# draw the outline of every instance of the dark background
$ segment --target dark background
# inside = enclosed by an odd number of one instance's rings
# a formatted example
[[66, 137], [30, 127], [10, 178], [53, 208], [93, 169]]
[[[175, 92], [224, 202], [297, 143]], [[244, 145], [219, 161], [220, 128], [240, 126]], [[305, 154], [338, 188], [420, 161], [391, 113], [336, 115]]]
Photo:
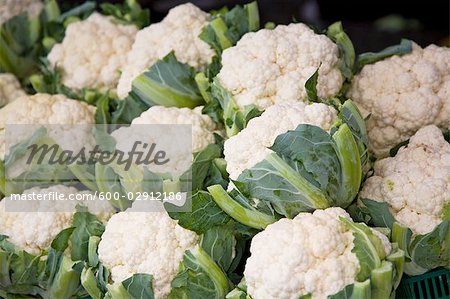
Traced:
[[[335, 21], [342, 21], [345, 29], [354, 43], [357, 52], [378, 51], [390, 45], [398, 43], [401, 38], [409, 38], [423, 46], [433, 43], [443, 46], [450, 46], [449, 32], [450, 28], [450, 0], [405, 1], [400, 0], [346, 0], [342, 1], [324, 0], [258, 0], [262, 22], [272, 21], [278, 24], [287, 24], [294, 19], [303, 22], [309, 23], [320, 28], [324, 28]], [[225, 5], [229, 6], [246, 3], [250, 1], [230, 0], [194, 0], [190, 1], [174, 0], [140, 0], [141, 5], [151, 9], [151, 21], [156, 22], [161, 20], [170, 8], [182, 3], [191, 2], [206, 11], [219, 8]], [[85, 1], [72, 1], [62, 0], [62, 5], [67, 7]], [[101, 2], [121, 3], [122, 0], [115, 1], [96, 1]]]

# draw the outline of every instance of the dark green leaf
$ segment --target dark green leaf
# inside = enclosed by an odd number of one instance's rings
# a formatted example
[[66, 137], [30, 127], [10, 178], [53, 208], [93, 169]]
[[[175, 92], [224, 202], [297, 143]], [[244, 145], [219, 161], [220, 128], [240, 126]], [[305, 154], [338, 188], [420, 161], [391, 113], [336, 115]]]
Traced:
[[376, 62], [395, 55], [404, 55], [412, 52], [412, 42], [406, 39], [402, 39], [400, 44], [388, 47], [381, 51], [377, 53], [370, 52], [359, 55], [358, 60], [357, 58], [356, 72], [359, 72], [364, 66], [368, 64], [372, 64]]
[[368, 210], [371, 217], [371, 222], [374, 226], [381, 227], [386, 227], [392, 229], [395, 220], [390, 212], [388, 203], [383, 202], [379, 202], [369, 199], [362, 199], [363, 203]]
[[149, 274], [135, 274], [129, 278], [122, 282], [122, 284], [130, 296], [134, 299], [154, 299], [153, 284], [153, 277]]
[[187, 229], [194, 231], [199, 234], [204, 233], [215, 226], [226, 224], [231, 219], [214, 201], [209, 193], [203, 191], [199, 191], [187, 199], [187, 204], [191, 204], [192, 208], [191, 212], [174, 212], [171, 207], [169, 213], [170, 217], [178, 221], [179, 225]]
[[441, 266], [448, 267], [450, 260], [450, 220], [446, 220], [441, 223], [431, 232], [427, 234], [419, 235], [415, 236], [409, 247], [409, 253], [413, 262], [423, 268], [430, 270]]
[[202, 235], [201, 239], [200, 244], [207, 254], [221, 267], [224, 272], [228, 272], [229, 271], [234, 259], [234, 254], [236, 241], [234, 227], [234, 222], [231, 222], [227, 225], [215, 226], [208, 230]]
[[140, 28], [144, 28], [150, 24], [150, 13], [149, 9], [142, 9], [137, 0], [124, 0], [124, 4], [120, 4], [102, 3], [100, 6], [102, 10], [103, 14], [113, 16], [119, 23], [126, 24], [133, 24]]
[[72, 234], [70, 239], [71, 243], [71, 256], [74, 261], [88, 261], [89, 243], [89, 238], [92, 236], [98, 236], [100, 237], [103, 233], [105, 228], [103, 223], [99, 220], [92, 214], [88, 212], [86, 208], [78, 207], [77, 211], [73, 217], [73, 224], [74, 230]]
[[305, 88], [308, 98], [309, 101], [313, 103], [315, 103], [319, 102], [319, 99], [317, 93], [317, 87], [319, 72], [319, 67], [314, 73], [305, 83]]

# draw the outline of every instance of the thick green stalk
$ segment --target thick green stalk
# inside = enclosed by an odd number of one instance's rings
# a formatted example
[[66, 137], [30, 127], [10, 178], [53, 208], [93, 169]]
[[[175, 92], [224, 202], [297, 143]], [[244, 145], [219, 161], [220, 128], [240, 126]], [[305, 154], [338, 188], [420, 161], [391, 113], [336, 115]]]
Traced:
[[228, 29], [227, 25], [221, 17], [214, 19], [210, 24], [214, 31], [217, 37], [221, 47], [223, 51], [224, 50], [233, 46], [232, 40], [231, 42], [226, 35], [228, 31]]
[[122, 283], [115, 283], [115, 284], [107, 286], [108, 290], [107, 296], [106, 297], [113, 299], [133, 299], [126, 290]]
[[229, 283], [226, 275], [221, 269], [207, 253], [197, 244], [194, 248], [189, 251], [196, 260], [197, 264], [206, 272], [213, 282], [215, 286], [215, 290], [217, 290], [217, 294], [216, 298], [224, 298], [229, 291]]
[[392, 263], [387, 261], [383, 261], [380, 267], [372, 271], [370, 281], [371, 279], [371, 299], [383, 299], [390, 298], [393, 288], [393, 281], [392, 281], [394, 269]]
[[263, 229], [273, 222], [277, 221], [273, 217], [255, 210], [246, 209], [238, 203], [225, 191], [221, 185], [214, 185], [209, 187], [208, 186], [208, 190], [219, 207], [234, 219], [239, 222], [250, 227], [257, 229]]
[[273, 153], [266, 156], [266, 161], [270, 163], [289, 183], [302, 193], [302, 195], [309, 201], [304, 203], [305, 205], [314, 209], [323, 209], [327, 208], [331, 206], [330, 200], [326, 194], [303, 177], [281, 158], [277, 154]]
[[76, 272], [72, 267], [73, 267], [75, 263], [65, 256], [63, 256], [59, 269], [52, 284], [49, 289], [47, 293], [48, 299], [64, 299], [71, 298], [75, 294], [80, 282], [80, 273]]
[[256, 1], [253, 2], [248, 4], [247, 3], [244, 7], [246, 8], [248, 16], [249, 31], [256, 31], [260, 29], [260, 22], [258, 5]]
[[84, 288], [87, 292], [92, 298], [93, 299], [102, 299], [103, 295], [97, 284], [95, 277], [91, 268], [85, 269], [87, 268], [84, 268], [81, 274], [81, 283]]
[[354, 285], [352, 294], [350, 298], [351, 299], [356, 299], [371, 298], [371, 284], [370, 279], [368, 279], [363, 282], [355, 282]]

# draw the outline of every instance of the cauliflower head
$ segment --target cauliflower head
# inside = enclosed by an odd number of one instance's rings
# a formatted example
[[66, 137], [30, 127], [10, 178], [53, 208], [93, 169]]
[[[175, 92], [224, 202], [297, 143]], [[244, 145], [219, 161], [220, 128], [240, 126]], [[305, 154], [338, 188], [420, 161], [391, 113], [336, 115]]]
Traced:
[[12, 74], [7, 73], [3, 73], [1, 74], [0, 75], [0, 107], [1, 107], [13, 101], [22, 96], [26, 95], [25, 91], [22, 89], [20, 84], [16, 77]]
[[4, 23], [11, 18], [25, 11], [32, 17], [37, 16], [41, 11], [43, 7], [43, 4], [41, 0], [2, 0], [0, 3], [0, 24]]
[[412, 53], [401, 56], [393, 56], [373, 64], [364, 66], [360, 73], [354, 77], [352, 84], [347, 96], [353, 100], [361, 110], [371, 115], [367, 124], [368, 134], [370, 142], [369, 147], [378, 157], [386, 156], [391, 148], [401, 141], [406, 140], [422, 127], [433, 124], [445, 130], [450, 129], [450, 49], [431, 45], [423, 49], [414, 43]]
[[319, 67], [319, 75], [317, 87], [317, 92], [320, 97], [332, 96], [338, 93], [343, 83], [344, 79], [338, 67], [339, 59], [339, 49], [327, 36], [317, 34], [304, 24], [291, 24], [286, 26], [281, 25], [272, 30], [263, 29], [254, 33], [248, 33], [233, 47], [227, 49], [223, 52], [222, 61], [223, 67], [218, 75], [218, 79], [221, 85], [232, 94], [234, 100], [240, 108], [253, 104], [260, 109], [265, 109], [275, 104], [290, 101], [306, 100], [305, 83], [315, 72]]
[[[6, 211], [8, 197], [0, 201], [0, 233], [9, 237], [8, 240], [18, 247], [32, 254], [36, 255], [49, 247], [51, 243], [58, 233], [72, 225], [73, 216], [77, 204], [87, 207], [89, 211], [95, 214], [101, 221], [106, 222], [114, 211], [111, 205], [106, 201], [95, 200], [89, 201], [69, 201], [59, 204], [49, 201], [31, 201], [26, 203], [26, 211], [14, 212]], [[61, 185], [56, 185], [48, 188], [32, 188], [23, 192], [23, 195], [42, 194], [42, 195], [52, 193], [63, 194], [66, 199], [72, 194], [91, 194], [93, 199], [94, 194], [87, 191], [79, 191], [75, 188]], [[10, 204], [14, 205], [14, 202], [9, 201], [8, 205]], [[27, 211], [32, 210], [32, 212]]]
[[146, 213], [141, 211], [138, 206], [133, 206], [130, 210], [113, 215], [107, 224], [98, 248], [99, 258], [106, 267], [110, 269], [113, 281], [120, 282], [136, 273], [147, 273], [153, 275], [153, 288], [156, 298], [166, 298], [171, 289], [171, 282], [176, 276], [185, 251], [193, 248], [198, 242], [199, 237], [194, 233], [179, 226], [176, 221], [171, 219], [166, 212], [160, 212]]
[[73, 23], [68, 26], [64, 39], [61, 43], [54, 46], [48, 56], [51, 66], [60, 70], [62, 77], [62, 83], [71, 88], [76, 89], [91, 88], [104, 90], [111, 89], [115, 89], [120, 75], [120, 70], [126, 65], [126, 55], [130, 50], [136, 34], [138, 30], [136, 26], [132, 25], [123, 25], [114, 23], [111, 17], [104, 16], [98, 13], [94, 13], [85, 20]]
[[[352, 221], [346, 211], [340, 208], [329, 208], [325, 210], [317, 210], [313, 213], [301, 213], [293, 219], [282, 219], [269, 226], [253, 238], [250, 249], [251, 255], [247, 262], [244, 273], [247, 285], [248, 294], [255, 299], [278, 299], [287, 298], [294, 299], [310, 293], [313, 298], [324, 298], [338, 292], [346, 286], [355, 282], [360, 266], [356, 253], [352, 253], [354, 237], [351, 231], [340, 221], [339, 216]], [[385, 236], [381, 234], [375, 234], [383, 242], [385, 253], [391, 252], [391, 245]]]
[[329, 131], [337, 117], [337, 111], [333, 108], [324, 104], [318, 103], [314, 103], [309, 105], [303, 102], [296, 101], [277, 104], [269, 108], [260, 116], [250, 120], [246, 128], [234, 136], [225, 141], [224, 150], [225, 159], [227, 162], [227, 170], [230, 175], [230, 178], [235, 180], [244, 170], [250, 168], [259, 162], [265, 159], [266, 156], [272, 152], [269, 148], [273, 143], [278, 135], [285, 133], [290, 130], [294, 130], [299, 124], [308, 124], [320, 127], [325, 131]]
[[[5, 129], [7, 125], [16, 124], [37, 124], [41, 125], [52, 124], [66, 125], [95, 124], [95, 112], [96, 108], [85, 103], [67, 98], [63, 95], [37, 94], [32, 96], [25, 96], [20, 98], [0, 109], [0, 159], [3, 159], [6, 153], [5, 142]], [[59, 126], [54, 133], [50, 132], [50, 136], [57, 138], [58, 141], [62, 140], [69, 145], [69, 148], [75, 146], [77, 148], [84, 145], [84, 141], [80, 142], [80, 140], [72, 139], [73, 134], [67, 135]], [[81, 132], [76, 132], [76, 128], [67, 127], [77, 136], [92, 136], [88, 133], [81, 135]], [[31, 136], [32, 132], [26, 132], [28, 136], [12, 136], [21, 140]]]
[[131, 90], [133, 80], [157, 61], [173, 51], [180, 62], [186, 63], [199, 70], [210, 62], [215, 53], [209, 46], [198, 37], [203, 27], [208, 24], [211, 15], [207, 13], [190, 3], [177, 6], [169, 11], [168, 15], [159, 23], [153, 24], [141, 30], [137, 33], [135, 41], [130, 52], [128, 53], [127, 62], [124, 68], [118, 84], [117, 91], [119, 98], [125, 98]]
[[374, 176], [367, 179], [360, 194], [360, 198], [368, 198], [380, 202], [385, 202], [389, 204], [391, 212], [398, 222], [408, 227], [416, 234], [425, 234], [431, 232], [436, 226], [442, 222], [444, 206], [450, 202], [450, 144], [446, 142], [440, 129], [434, 125], [430, 125], [419, 130], [410, 140], [408, 146], [401, 148], [395, 157], [388, 158], [377, 161], [374, 166]]
[[[149, 167], [153, 172], [164, 173], [180, 174], [187, 170], [192, 162], [192, 154], [201, 151], [209, 145], [215, 142], [214, 134], [218, 129], [216, 123], [208, 116], [201, 113], [203, 107], [197, 107], [193, 109], [158, 106], [153, 106], [133, 120], [130, 127], [124, 127], [117, 130], [112, 135], [117, 141], [116, 148], [124, 152], [129, 152], [132, 148], [135, 141], [141, 141], [150, 144], [154, 143], [158, 144], [162, 143], [166, 152], [170, 158], [169, 162], [161, 165], [151, 164]], [[179, 129], [174, 126], [165, 128], [160, 132], [153, 130], [146, 132], [138, 125], [191, 125], [192, 131], [192, 148], [184, 146], [167, 140], [169, 131]], [[172, 135], [177, 139], [177, 131]], [[182, 140], [179, 141], [183, 143], [183, 136], [178, 135]]]

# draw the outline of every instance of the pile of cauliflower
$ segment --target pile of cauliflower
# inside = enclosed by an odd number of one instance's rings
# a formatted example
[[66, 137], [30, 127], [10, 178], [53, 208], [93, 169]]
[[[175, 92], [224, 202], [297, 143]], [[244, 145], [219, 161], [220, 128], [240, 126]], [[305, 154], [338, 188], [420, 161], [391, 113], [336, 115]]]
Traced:
[[[0, 278], [0, 297], [37, 296], [44, 298], [86, 297], [99, 298], [291, 299], [298, 298], [393, 298], [401, 282], [403, 271], [412, 277], [441, 267], [449, 271], [450, 213], [450, 48], [430, 45], [424, 48], [411, 41], [409, 51], [387, 56], [358, 68], [349, 77], [341, 67], [352, 54], [333, 36], [315, 32], [307, 24], [295, 23], [248, 32], [220, 54], [205, 37], [211, 29], [219, 40], [239, 29], [226, 11], [207, 13], [189, 2], [172, 8], [161, 22], [141, 28], [114, 15], [96, 11], [67, 23], [62, 37], [42, 58], [48, 60], [49, 71], [60, 83], [47, 93], [39, 92], [31, 78], [19, 79], [12, 73], [0, 73]], [[136, 141], [156, 145], [163, 139], [171, 143], [166, 163], [127, 168], [102, 163], [99, 152], [92, 163], [38, 168], [24, 159], [30, 144], [56, 141], [64, 153], [107, 148], [109, 154], [121, 152], [131, 156]], [[179, 65], [165, 65], [150, 75], [155, 83], [147, 93], [163, 93], [168, 84], [202, 98], [202, 105], [192, 108], [148, 104], [132, 92], [134, 80], [172, 52]], [[31, 17], [41, 14], [43, 1], [4, 1], [0, 3], [0, 25], [24, 11]], [[21, 262], [38, 271], [62, 266], [62, 261], [52, 265], [55, 252], [72, 265], [66, 275], [45, 271], [18, 284], [16, 277]], [[56, 194], [66, 198], [76, 195], [92, 200], [63, 203], [42, 201], [17, 202], [15, 196], [49, 196]], [[190, 210], [172, 210], [160, 199], [168, 194], [182, 194]], [[60, 297], [46, 291], [47, 281], [70, 281], [69, 293]], [[189, 144], [181, 142], [171, 130], [189, 127]], [[120, 9], [133, 9], [137, 1], [126, 0]], [[139, 201], [142, 197], [158, 203], [151, 208]], [[14, 131], [14, 125], [28, 125], [24, 131]], [[36, 137], [39, 128], [45, 128], [45, 136]], [[44, 70], [35, 70], [36, 75], [49, 76]], [[124, 114], [131, 120], [122, 126]], [[94, 124], [111, 124], [108, 129]], [[78, 217], [86, 217], [80, 227]], [[63, 172], [69, 179], [57, 178]], [[234, 125], [233, 135], [227, 130]]]

